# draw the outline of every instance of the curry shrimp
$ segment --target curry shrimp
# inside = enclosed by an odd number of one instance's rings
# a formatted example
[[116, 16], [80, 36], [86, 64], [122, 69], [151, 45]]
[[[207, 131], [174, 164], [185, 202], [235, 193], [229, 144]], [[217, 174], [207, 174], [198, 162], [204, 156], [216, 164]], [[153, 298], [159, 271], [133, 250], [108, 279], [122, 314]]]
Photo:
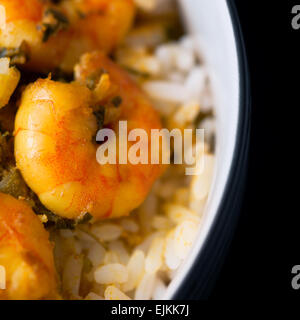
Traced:
[[54, 1], [30, 0], [0, 0], [0, 52], [2, 56], [10, 56], [16, 64], [25, 64], [28, 69], [39, 72], [47, 72], [58, 68], [66, 72], [72, 72], [74, 65], [83, 53], [100, 49], [108, 53], [118, 45], [130, 28], [135, 14], [135, 6], [132, 0], [62, 0], [56, 5]]
[[6, 272], [6, 290], [0, 290], [0, 300], [35, 299], [51, 299], [58, 298], [56, 273], [54, 264], [53, 251], [52, 245], [49, 240], [49, 234], [44, 228], [38, 217], [24, 201], [18, 200], [9, 195], [0, 193], [0, 265], [4, 267]]
[[[164, 166], [157, 164], [120, 164], [117, 157], [117, 164], [99, 164], [96, 159], [96, 154], [98, 146], [95, 141], [95, 135], [97, 131], [103, 124], [116, 132], [118, 141], [118, 127], [120, 119], [127, 121], [128, 131], [135, 128], [143, 129], [149, 134], [151, 129], [161, 129], [160, 118], [145, 95], [126, 73], [101, 53], [95, 53], [83, 55], [80, 63], [76, 68], [76, 81], [72, 83], [62, 83], [53, 81], [49, 79], [40, 79], [26, 88], [23, 94], [15, 122], [15, 154], [17, 165], [30, 188], [38, 195], [42, 203], [55, 214], [71, 219], [81, 219], [87, 212], [96, 219], [123, 216], [128, 214], [142, 203], [154, 182], [161, 174]], [[99, 121], [104, 110], [104, 122]], [[96, 106], [105, 106], [103, 111]]]

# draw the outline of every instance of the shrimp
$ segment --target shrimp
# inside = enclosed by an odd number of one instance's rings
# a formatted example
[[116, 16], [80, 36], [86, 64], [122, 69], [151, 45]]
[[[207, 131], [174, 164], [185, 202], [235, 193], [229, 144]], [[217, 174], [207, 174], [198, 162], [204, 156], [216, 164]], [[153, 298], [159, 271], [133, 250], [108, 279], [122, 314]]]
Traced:
[[[127, 73], [107, 58], [103, 53], [95, 52], [83, 56], [75, 72], [77, 81], [72, 83], [62, 83], [53, 81], [49, 79], [40, 79], [26, 88], [23, 94], [15, 122], [15, 154], [17, 165], [30, 188], [36, 193], [43, 204], [55, 214], [71, 219], [82, 218], [85, 213], [89, 213], [96, 219], [125, 216], [143, 202], [153, 183], [161, 174], [165, 166], [160, 164], [120, 164], [118, 153], [116, 164], [99, 164], [96, 159], [97, 145], [93, 140], [97, 131], [100, 117], [96, 120], [97, 111], [92, 107], [106, 105], [105, 113], [111, 109], [119, 112], [108, 112], [108, 117], [104, 117], [105, 126], [114, 130], [117, 142], [119, 141], [118, 130], [120, 120], [127, 121], [128, 132], [135, 128], [143, 129], [147, 132], [150, 142], [147, 146], [150, 155], [151, 151], [151, 129], [161, 129], [160, 118], [145, 95], [137, 86]], [[133, 143], [128, 141], [128, 150]], [[112, 100], [114, 102], [113, 107], [109, 107]], [[110, 82], [111, 93], [107, 88]], [[91, 91], [86, 84], [90, 87], [96, 87]], [[116, 99], [120, 105], [116, 107]]]
[[48, 0], [44, 1], [38, 0], [0, 0], [0, 7], [5, 14], [4, 25], [0, 26], [0, 49], [7, 55], [13, 58], [12, 61], [21, 64], [25, 63], [25, 67], [33, 71], [46, 72], [58, 69], [68, 73], [72, 73], [73, 68], [83, 53], [100, 49], [109, 54], [122, 40], [131, 27], [135, 14], [135, 6], [133, 0], [62, 0], [57, 5]]
[[0, 265], [5, 268], [6, 280], [6, 289], [0, 291], [0, 300], [20, 300], [50, 299], [59, 298], [56, 290], [57, 282], [52, 249], [49, 239], [49, 234], [43, 227], [39, 219], [24, 201], [18, 200], [7, 194], [0, 193]]

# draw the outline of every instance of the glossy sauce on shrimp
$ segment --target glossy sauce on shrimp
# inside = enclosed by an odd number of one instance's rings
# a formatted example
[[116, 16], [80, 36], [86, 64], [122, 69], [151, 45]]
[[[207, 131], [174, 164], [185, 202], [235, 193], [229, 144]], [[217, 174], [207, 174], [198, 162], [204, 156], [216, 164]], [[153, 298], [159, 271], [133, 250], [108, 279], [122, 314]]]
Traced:
[[[49, 79], [41, 79], [27, 87], [23, 94], [15, 123], [15, 155], [18, 167], [27, 183], [38, 196], [43, 204], [55, 214], [71, 219], [80, 218], [87, 212], [97, 219], [101, 218], [116, 217], [127, 215], [142, 203], [155, 180], [159, 177], [163, 170], [163, 166], [159, 164], [119, 164], [117, 154], [117, 163], [100, 165], [96, 159], [97, 146], [95, 142], [95, 135], [100, 126], [97, 122], [95, 106], [106, 106], [109, 115], [104, 124], [116, 132], [118, 141], [118, 126], [120, 120], [127, 120], [128, 131], [135, 128], [143, 129], [147, 132], [149, 138], [151, 129], [161, 129], [160, 118], [145, 95], [124, 71], [107, 58], [103, 53], [96, 52], [84, 55], [76, 69], [76, 75], [77, 81], [73, 83], [62, 83], [53, 81]], [[117, 95], [120, 106], [110, 107], [108, 103]], [[86, 85], [92, 78], [96, 88], [89, 89]], [[151, 140], [147, 147], [151, 154]], [[110, 108], [116, 109], [116, 113], [110, 112]], [[112, 93], [108, 88], [112, 87]]]
[[23, 201], [17, 200], [11, 196], [6, 194], [0, 193], [0, 265], [4, 267], [6, 276], [6, 288], [0, 291], [0, 300], [39, 299], [54, 299], [58, 298], [57, 289], [57, 281], [53, 255], [53, 247], [49, 240], [49, 234], [44, 228], [41, 222], [28, 205]]
[[47, 72], [58, 68], [66, 72], [72, 72], [74, 65], [83, 53], [100, 49], [108, 53], [120, 43], [132, 25], [135, 14], [135, 6], [132, 0], [64, 0], [56, 4], [50, 1], [34, 0], [0, 0], [1, 10], [5, 23], [0, 26], [0, 47], [19, 64], [25, 64], [26, 68], [39, 72]]

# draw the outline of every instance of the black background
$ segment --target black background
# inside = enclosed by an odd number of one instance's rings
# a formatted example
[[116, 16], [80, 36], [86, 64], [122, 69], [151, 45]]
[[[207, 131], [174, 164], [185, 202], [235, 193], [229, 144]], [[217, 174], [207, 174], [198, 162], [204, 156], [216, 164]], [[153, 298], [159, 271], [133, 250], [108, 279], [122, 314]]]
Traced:
[[240, 219], [230, 250], [211, 296], [213, 300], [256, 298], [300, 298], [300, 290], [296, 291], [291, 288], [291, 269], [293, 265], [300, 264], [300, 213], [298, 208], [290, 205], [292, 199], [299, 199], [296, 174], [300, 170], [292, 169], [296, 154], [295, 150], [298, 144], [290, 144], [291, 137], [296, 137], [299, 119], [296, 114], [297, 108], [297, 92], [299, 92], [298, 100], [300, 103], [300, 87], [295, 80], [299, 80], [300, 53], [299, 49], [300, 37], [300, 31], [292, 30], [291, 23], [292, 16], [291, 9], [298, 1], [273, 1], [235, 0], [244, 36], [250, 71], [252, 99], [252, 114], [251, 137], [247, 186]]

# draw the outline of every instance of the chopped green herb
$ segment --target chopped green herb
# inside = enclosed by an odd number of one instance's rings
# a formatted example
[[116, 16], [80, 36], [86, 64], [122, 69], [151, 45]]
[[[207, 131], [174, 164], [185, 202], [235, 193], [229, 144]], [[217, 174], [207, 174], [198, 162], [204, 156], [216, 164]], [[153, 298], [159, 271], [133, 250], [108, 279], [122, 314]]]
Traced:
[[105, 117], [105, 109], [104, 107], [100, 107], [100, 109], [93, 112], [94, 116], [95, 115], [97, 122], [98, 127], [100, 130], [103, 126]]
[[10, 58], [10, 63], [11, 65], [18, 64], [25, 64], [28, 59], [28, 48], [25, 41], [24, 40], [18, 48], [10, 48], [0, 47], [0, 58], [6, 57]]
[[96, 83], [96, 77], [90, 76], [86, 78], [86, 86], [91, 90], [95, 89]]
[[[52, 227], [54, 227], [56, 229], [67, 229], [74, 230], [76, 225], [76, 221], [74, 220], [69, 219], [65, 218], [62, 218], [58, 216], [55, 217], [57, 218], [53, 220], [49, 223], [49, 214], [47, 215], [48, 221], [45, 226], [49, 228], [51, 226], [51, 222], [52, 222]], [[54, 226], [53, 224], [54, 221]]]
[[0, 135], [0, 182], [2, 178], [3, 179], [4, 175], [10, 168], [12, 166], [14, 162], [13, 157], [14, 159], [14, 155], [13, 140], [11, 134], [7, 131], [2, 132], [1, 130]]
[[4, 170], [1, 175], [0, 180], [0, 192], [2, 192], [10, 195], [16, 198], [20, 197], [27, 197], [28, 193], [28, 189], [18, 169], [14, 166], [13, 166], [8, 169], [9, 170]]
[[114, 97], [111, 101], [111, 102], [115, 107], [119, 107], [120, 106], [122, 102], [122, 98], [119, 96]]
[[45, 214], [46, 215], [48, 220], [46, 224], [45, 224], [47, 228], [62, 229], [69, 229], [73, 230], [78, 224], [81, 224], [89, 222], [92, 218], [92, 216], [88, 213], [85, 214], [82, 219], [72, 220], [74, 219], [63, 218], [59, 216], [56, 215], [46, 208], [40, 201], [36, 195], [33, 195], [34, 206], [33, 209], [35, 213], [41, 215]]
[[168, 21], [168, 22], [165, 27], [165, 34], [167, 39], [170, 40], [177, 40], [184, 34], [184, 30], [182, 24], [177, 21], [176, 22], [172, 21]]
[[205, 119], [213, 117], [213, 112], [210, 110], [206, 112], [200, 111], [196, 118], [194, 122], [197, 126], [198, 125]]
[[100, 69], [100, 70], [95, 71], [90, 74], [86, 77], [86, 85], [90, 90], [94, 90], [101, 76], [102, 75], [106, 73], [107, 73], [104, 69]]
[[44, 15], [42, 27], [44, 32], [42, 41], [45, 42], [49, 39], [50, 36], [54, 35], [61, 30], [65, 29], [68, 27], [69, 23], [68, 18], [61, 12], [53, 8], [49, 8], [45, 11]]
[[78, 221], [78, 224], [83, 224], [89, 222], [93, 217], [91, 214], [87, 213], [83, 216], [83, 218]]
[[63, 229], [67, 229], [74, 230], [77, 225], [80, 224], [88, 223], [92, 218], [92, 216], [88, 213], [86, 213], [82, 219], [72, 220], [74, 219], [63, 218], [54, 214], [51, 211], [47, 210], [44, 206], [44, 210], [38, 210], [34, 208], [35, 213], [38, 214], [44, 214], [48, 217], [48, 222], [46, 223], [46, 227], [48, 228]]
[[67, 73], [58, 68], [56, 69], [54, 69], [51, 73], [51, 79], [55, 81], [66, 83], [70, 83], [70, 82], [74, 81], [74, 77], [73, 73]]
[[47, 227], [45, 228], [64, 229], [74, 229], [76, 224], [76, 221], [71, 219], [63, 218], [54, 214], [43, 205], [36, 194], [32, 192], [31, 193], [30, 199], [31, 197], [33, 204], [33, 210], [36, 214], [41, 215], [46, 215], [48, 220], [45, 225]]
[[80, 19], [84, 19], [86, 16], [86, 14], [79, 10], [76, 11]]
[[[101, 106], [99, 107], [95, 107], [94, 109], [95, 111], [93, 113], [96, 118], [97, 122], [98, 130], [99, 130], [104, 127], [105, 112], [105, 108]], [[96, 133], [92, 138], [92, 142], [96, 142], [98, 144], [97, 140], [96, 139]]]

